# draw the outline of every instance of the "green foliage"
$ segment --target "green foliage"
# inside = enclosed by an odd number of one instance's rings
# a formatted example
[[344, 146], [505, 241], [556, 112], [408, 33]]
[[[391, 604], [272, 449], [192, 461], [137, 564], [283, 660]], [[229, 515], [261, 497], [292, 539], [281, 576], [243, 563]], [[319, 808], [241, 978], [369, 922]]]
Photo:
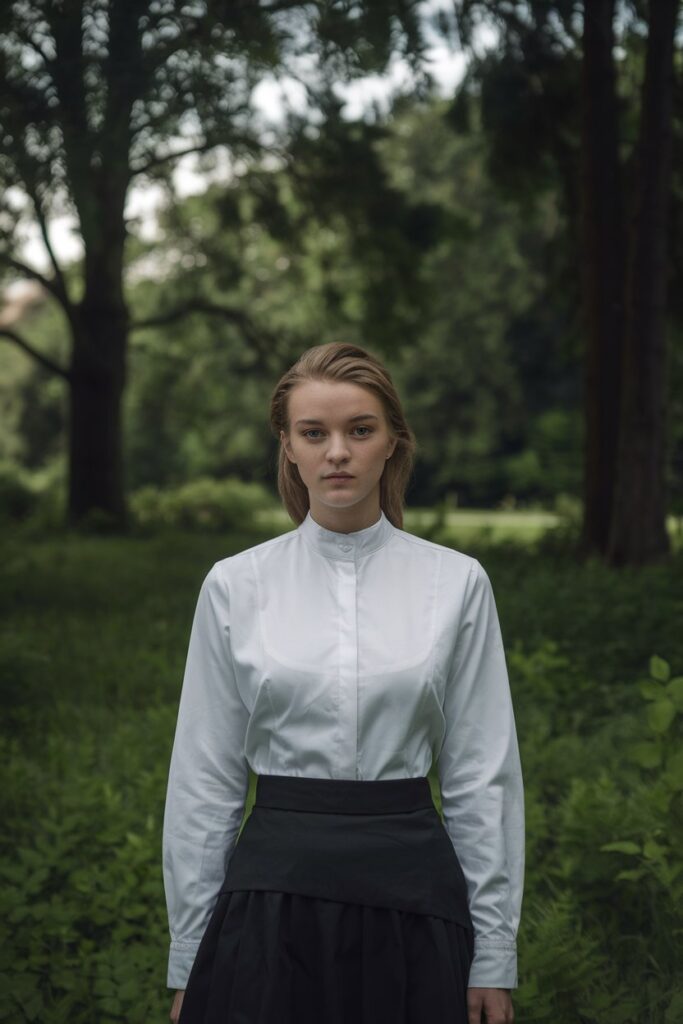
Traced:
[[0, 520], [8, 526], [20, 525], [24, 534], [39, 536], [47, 532], [55, 535], [64, 529], [67, 484], [64, 458], [57, 457], [32, 470], [14, 462], [5, 461], [0, 469]]
[[0, 899], [0, 980], [5, 997], [0, 1008], [0, 1019], [48, 1022], [73, 1021], [144, 1021], [162, 1013], [166, 923], [159, 854], [159, 839], [165, 771], [173, 725], [172, 708], [151, 708], [117, 721], [104, 742], [79, 726], [75, 708], [63, 708], [64, 719], [74, 714], [74, 729], [49, 735], [38, 760], [25, 753], [15, 737], [3, 737], [1, 743], [6, 785], [3, 791], [3, 817], [16, 825], [23, 820], [19, 842], [8, 843], [6, 834], [0, 854], [0, 876], [3, 882]]
[[[517, 685], [516, 717], [519, 723], [525, 781], [528, 831], [526, 895], [520, 947], [520, 986], [516, 1002], [522, 1019], [591, 1024], [637, 1024], [673, 1020], [683, 987], [679, 950], [683, 931], [683, 709], [680, 676], [665, 683], [660, 677], [670, 669], [661, 657], [650, 660], [650, 679], [639, 686], [642, 711], [625, 711], [600, 722], [600, 688], [581, 678], [553, 644], [527, 657], [517, 650], [510, 657], [511, 676]], [[649, 708], [671, 706], [673, 714], [649, 716]], [[643, 750], [657, 749], [659, 758], [643, 757]]]
[[[157, 242], [131, 237], [127, 288], [132, 324], [124, 423], [127, 488], [133, 493], [147, 486], [174, 488], [200, 477], [239, 476], [248, 481], [271, 483], [274, 446], [266, 416], [272, 384], [307, 345], [344, 338], [367, 346], [384, 357], [402, 396], [421, 448], [410, 495], [416, 504], [431, 505], [453, 492], [462, 508], [511, 502], [551, 506], [559, 493], [575, 497], [581, 489], [580, 321], [575, 264], [568, 238], [576, 219], [568, 212], [560, 182], [551, 177], [524, 210], [493, 185], [489, 166], [491, 147], [483, 128], [474, 122], [467, 134], [453, 129], [446, 100], [403, 98], [381, 124], [345, 124], [334, 111], [313, 135], [297, 122], [289, 141], [298, 158], [294, 164], [248, 162], [230, 180], [162, 209]], [[0, 347], [0, 407], [7, 419], [6, 457], [35, 466], [65, 447], [65, 385], [55, 379], [47, 389], [42, 372], [7, 344]], [[63, 325], [50, 307], [36, 307], [21, 325], [56, 362], [66, 363]], [[675, 458], [682, 419], [669, 417], [673, 456], [669, 478], [672, 500], [678, 501], [680, 472]], [[682, 365], [680, 335], [673, 332], [671, 370], [674, 407]]]
[[143, 279], [129, 292], [138, 320], [197, 303], [217, 308], [214, 316], [195, 314], [134, 333], [126, 435], [132, 486], [174, 484], [197, 475], [239, 474], [249, 479], [265, 479], [272, 449], [263, 418], [273, 381], [308, 345], [341, 338], [365, 345], [384, 357], [402, 395], [421, 450], [411, 493], [416, 504], [432, 504], [453, 490], [461, 505], [481, 507], [510, 495], [522, 502], [551, 501], [558, 490], [577, 494], [581, 486], [577, 354], [573, 352], [572, 298], [564, 287], [548, 293], [548, 274], [554, 271], [549, 256], [564, 226], [552, 192], [523, 218], [512, 202], [502, 199], [486, 177], [486, 146], [481, 135], [455, 136], [447, 120], [447, 103], [402, 101], [385, 125], [343, 124], [333, 117], [311, 138], [294, 136], [295, 169], [252, 167], [230, 182], [167, 208], [162, 214], [163, 240], [147, 253], [166, 280]]
[[[589, 1022], [606, 1019], [601, 1015], [605, 1009], [604, 989], [598, 980], [601, 973], [609, 970], [609, 958], [600, 946], [598, 938], [582, 929], [577, 894], [569, 891], [561, 891], [545, 898], [529, 899], [524, 909], [526, 941], [521, 943], [520, 955], [526, 965], [515, 1000], [516, 1011], [524, 1021], [544, 1022], [556, 1021], [560, 1024], [572, 1024], [576, 1021]], [[623, 1005], [624, 992], [612, 992], [610, 1001]]]
[[[459, 505], [481, 507], [513, 498], [521, 502], [550, 501], [559, 490], [577, 494], [580, 488], [576, 403], [572, 382], [574, 371], [564, 352], [572, 335], [572, 321], [564, 312], [565, 292], [548, 292], [554, 262], [548, 258], [564, 225], [555, 197], [551, 192], [523, 215], [493, 187], [486, 171], [487, 149], [482, 136], [474, 130], [468, 137], [452, 132], [446, 103], [416, 104], [406, 101], [396, 114], [394, 130], [381, 145], [391, 179], [420, 201], [437, 205], [441, 210], [439, 239], [424, 258], [420, 279], [429, 299], [412, 344], [400, 351], [395, 375], [421, 448], [414, 489], [421, 504], [432, 504], [449, 491], [457, 493]], [[565, 408], [557, 408], [560, 394]]]
[[[264, 484], [271, 475], [273, 445], [264, 416], [273, 382], [306, 346], [343, 338], [378, 349], [395, 377], [421, 448], [411, 494], [417, 504], [432, 504], [453, 492], [461, 506], [482, 507], [510, 501], [551, 506], [558, 494], [578, 495], [581, 485], [581, 327], [575, 253], [577, 214], [579, 22], [573, 4], [528, 4], [523, 18], [513, 4], [469, 3], [454, 7], [465, 39], [480, 15], [499, 26], [501, 43], [474, 60], [453, 103], [419, 91], [397, 98], [387, 116], [349, 122], [328, 88], [318, 94], [322, 116], [315, 125], [292, 116], [277, 142], [283, 160], [260, 161], [255, 138], [234, 167], [230, 179], [182, 200], [172, 196], [161, 214], [157, 241], [144, 240], [135, 219], [128, 221], [126, 296], [132, 323], [124, 422], [127, 489], [174, 486], [202, 477], [238, 476]], [[136, 134], [135, 164], [144, 165], [188, 101], [200, 97], [199, 124], [229, 146], [234, 124], [223, 57], [229, 51], [254, 79], [291, 56], [284, 24], [273, 34], [273, 13], [255, 4], [252, 15], [236, 9], [198, 53], [190, 12], [175, 25], [196, 60], [197, 90], [182, 90], [180, 107], [169, 101], [168, 121], [156, 110], [151, 129]], [[66, 454], [67, 386], [5, 339], [0, 346], [0, 457], [37, 469]], [[420, 35], [413, 7], [359, 5], [320, 17], [301, 8], [301, 29], [310, 32], [311, 52], [323, 52], [350, 76], [382, 64], [396, 24], [403, 25], [406, 45]], [[683, 288], [669, 288], [671, 345], [668, 491], [673, 509], [681, 509], [683, 354], [680, 329]], [[618, 59], [624, 159], [631, 153], [642, 77], [643, 37], [633, 12], [624, 7], [616, 20], [622, 53]], [[15, 326], [55, 363], [69, 367], [68, 327], [55, 305], [41, 298], [30, 301]], [[7, 47], [23, 77], [46, 87], [39, 66], [19, 59], [35, 32], [44, 51], [50, 27], [15, 9], [7, 15]], [[166, 103], [167, 85], [186, 70], [163, 59], [148, 69], [164, 96], [141, 95], [134, 119], [146, 122], [146, 103]], [[82, 264], [66, 267], [66, 284], [75, 302], [83, 296]], [[41, 116], [31, 129], [41, 135], [63, 112], [40, 104]], [[85, 93], [94, 116], [104, 115], [96, 74]], [[674, 283], [683, 264], [675, 231], [670, 266]], [[165, 30], [156, 25], [145, 40], [151, 60]], [[49, 140], [63, 169], [62, 134], [49, 130]], [[52, 197], [55, 164], [46, 161], [45, 202]], [[162, 161], [149, 170], [167, 180], [172, 165]], [[112, 134], [74, 139], [87, 148]], [[246, 118], [237, 135], [245, 142], [252, 128]], [[46, 528], [58, 506], [46, 508]], [[13, 114], [29, 116], [20, 102]]]
[[[4, 824], [0, 845], [0, 1019], [9, 1022], [135, 1024], [167, 1016], [171, 995], [165, 987], [168, 935], [161, 871], [161, 828], [164, 794], [187, 638], [202, 572], [233, 548], [198, 534], [144, 541], [80, 537], [22, 544], [17, 537], [3, 545], [0, 646], [1, 763], [0, 810]], [[241, 532], [230, 541], [241, 547], [255, 540]]]
[[130, 507], [135, 526], [139, 532], [149, 532], [164, 528], [194, 529], [204, 531], [223, 531], [231, 529], [248, 527], [258, 511], [277, 507], [272, 494], [259, 484], [245, 482], [237, 478], [221, 480], [201, 478], [174, 489], [161, 490], [151, 486], [142, 488], [131, 496]]
[[[222, 535], [204, 531], [136, 538], [71, 538], [5, 543], [0, 551], [5, 570], [0, 588], [0, 704], [2, 708], [0, 809], [4, 826], [0, 844], [0, 1020], [41, 1024], [136, 1024], [167, 1017], [172, 994], [165, 988], [168, 938], [161, 870], [161, 827], [168, 766], [192, 610], [203, 573], [214, 561], [255, 541], [242, 532]], [[588, 564], [580, 568], [556, 553], [552, 561], [508, 543], [488, 548], [479, 542], [475, 552], [491, 574], [504, 634], [525, 780], [527, 837], [525, 894], [519, 940], [520, 987], [512, 994], [518, 1019], [560, 1024], [679, 1024], [683, 994], [680, 958], [683, 894], [683, 742], [683, 639], [677, 622], [679, 563], [624, 574]], [[438, 783], [431, 772], [430, 782], [439, 807]], [[432, 520], [443, 527], [444, 507]], [[643, 613], [653, 603], [656, 617]]]

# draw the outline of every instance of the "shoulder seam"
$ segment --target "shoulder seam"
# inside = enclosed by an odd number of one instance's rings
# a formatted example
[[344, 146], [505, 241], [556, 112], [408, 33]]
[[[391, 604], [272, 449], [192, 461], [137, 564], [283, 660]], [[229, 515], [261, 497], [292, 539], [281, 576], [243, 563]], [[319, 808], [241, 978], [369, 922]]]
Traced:
[[443, 556], [444, 552], [450, 552], [454, 555], [464, 558], [472, 562], [476, 562], [475, 558], [467, 553], [440, 543], [412, 534], [407, 531], [399, 531], [398, 536], [405, 539], [410, 542], [422, 547], [433, 548]]
[[268, 539], [250, 547], [237, 551], [230, 555], [226, 555], [223, 559], [218, 559], [215, 566], [229, 561], [242, 555], [252, 554], [256, 550], [268, 546], [276, 546], [278, 543], [286, 541], [296, 530], [292, 530]]

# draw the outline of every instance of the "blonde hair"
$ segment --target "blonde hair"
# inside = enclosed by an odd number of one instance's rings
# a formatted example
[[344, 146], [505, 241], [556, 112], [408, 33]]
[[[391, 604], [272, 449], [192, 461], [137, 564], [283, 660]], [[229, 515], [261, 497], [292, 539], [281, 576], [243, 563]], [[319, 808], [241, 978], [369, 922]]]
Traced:
[[310, 506], [308, 489], [300, 477], [298, 467], [287, 458], [279, 433], [290, 434], [289, 397], [294, 386], [309, 380], [344, 381], [364, 387], [373, 392], [382, 404], [391, 435], [397, 439], [394, 451], [386, 463], [380, 482], [380, 508], [395, 527], [403, 529], [403, 509], [406, 489], [412, 472], [416, 448], [416, 440], [406, 420], [399, 396], [388, 371], [378, 358], [359, 346], [349, 343], [331, 342], [314, 346], [304, 351], [295, 363], [284, 373], [272, 393], [270, 407], [270, 423], [273, 434], [280, 442], [278, 458], [277, 486], [280, 497], [289, 515], [298, 526], [305, 518]]

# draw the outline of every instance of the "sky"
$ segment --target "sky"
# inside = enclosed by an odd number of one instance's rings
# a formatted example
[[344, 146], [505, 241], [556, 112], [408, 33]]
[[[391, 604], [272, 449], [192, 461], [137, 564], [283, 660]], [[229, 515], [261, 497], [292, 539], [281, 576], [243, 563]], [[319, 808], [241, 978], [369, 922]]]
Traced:
[[[391, 92], [411, 85], [411, 72], [405, 61], [395, 58], [384, 75], [367, 77], [352, 83], [338, 86], [338, 94], [345, 100], [344, 115], [350, 118], [359, 117], [373, 102], [384, 107]], [[287, 106], [300, 111], [305, 105], [303, 86], [294, 79], [269, 77], [261, 81], [252, 94], [253, 105], [265, 129], [280, 120]], [[466, 59], [462, 52], [452, 52], [446, 42], [428, 30], [427, 66], [441, 95], [452, 95], [465, 70]], [[143, 186], [131, 186], [125, 216], [140, 219], [139, 233], [148, 238], [154, 237], [156, 220], [155, 211], [164, 200], [164, 194], [158, 186], [147, 184]], [[82, 245], [70, 217], [58, 217], [50, 222], [50, 239], [58, 258], [65, 263], [82, 255]], [[188, 156], [178, 161], [173, 175], [179, 197], [204, 191], [208, 182], [207, 175], [198, 172], [196, 156]], [[49, 270], [48, 257], [37, 230], [31, 226], [27, 231], [21, 259], [44, 272]], [[443, 6], [443, 0], [430, 0], [431, 13]], [[229, 167], [219, 162], [216, 177], [229, 172]], [[485, 47], [489, 41], [485, 32], [479, 41]]]

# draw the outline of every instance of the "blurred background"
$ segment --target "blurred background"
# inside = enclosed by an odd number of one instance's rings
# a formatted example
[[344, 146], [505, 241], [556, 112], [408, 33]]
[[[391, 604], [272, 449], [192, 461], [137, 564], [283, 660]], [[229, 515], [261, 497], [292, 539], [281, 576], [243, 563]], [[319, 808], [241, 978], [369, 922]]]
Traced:
[[390, 368], [419, 444], [404, 528], [476, 556], [491, 574], [505, 640], [527, 792], [527, 876], [519, 940], [520, 986], [513, 994], [518, 1020], [578, 1024], [681, 1024], [683, 1020], [683, 593], [683, 41], [678, 0], [487, 2], [471, 0], [215, 0], [7, 0], [0, 12], [0, 603], [0, 742], [3, 763], [0, 920], [1, 1020], [109, 1024], [167, 1019], [171, 993], [164, 989], [168, 936], [161, 876], [160, 834], [168, 766], [190, 624], [200, 582], [214, 561], [293, 527], [276, 494], [277, 442], [268, 429], [269, 396], [280, 375], [311, 345], [341, 339], [368, 347]]

